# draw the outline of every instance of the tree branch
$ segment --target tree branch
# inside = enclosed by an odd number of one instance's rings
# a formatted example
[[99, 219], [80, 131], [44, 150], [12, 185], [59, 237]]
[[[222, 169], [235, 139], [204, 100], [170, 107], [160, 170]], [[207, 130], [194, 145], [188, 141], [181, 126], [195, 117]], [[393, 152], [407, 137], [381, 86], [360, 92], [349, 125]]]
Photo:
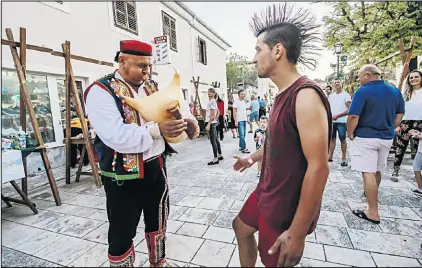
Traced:
[[362, 34], [366, 34], [368, 29], [368, 24], [366, 18], [366, 11], [365, 2], [361, 1], [361, 5], [362, 17], [363, 21], [365, 22], [363, 32], [362, 30]]
[[342, 14], [350, 23], [352, 27], [357, 34], [358, 35], [354, 37], [355, 42], [356, 41], [360, 41], [362, 40], [360, 34], [361, 36], [361, 32], [360, 31], [354, 22], [350, 17], [350, 16], [345, 9], [346, 8], [341, 7]]
[[396, 20], [396, 19], [391, 11], [390, 9], [389, 11], [389, 2], [385, 2], [386, 6], [386, 11], [389, 16], [392, 20]]

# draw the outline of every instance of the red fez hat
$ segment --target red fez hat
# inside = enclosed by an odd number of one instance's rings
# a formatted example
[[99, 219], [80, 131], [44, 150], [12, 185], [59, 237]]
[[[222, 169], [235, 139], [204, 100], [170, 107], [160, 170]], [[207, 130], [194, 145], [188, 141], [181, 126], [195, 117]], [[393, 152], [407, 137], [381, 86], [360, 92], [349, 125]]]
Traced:
[[152, 47], [150, 44], [135, 40], [124, 40], [120, 41], [120, 52], [123, 53], [132, 55], [145, 56], [152, 56]]

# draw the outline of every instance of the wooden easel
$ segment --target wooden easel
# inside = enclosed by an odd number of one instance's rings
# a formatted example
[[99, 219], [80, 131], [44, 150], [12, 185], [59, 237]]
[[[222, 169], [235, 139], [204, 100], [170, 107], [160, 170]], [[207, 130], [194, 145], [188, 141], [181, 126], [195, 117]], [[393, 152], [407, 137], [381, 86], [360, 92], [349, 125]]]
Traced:
[[[19, 57], [16, 46], [12, 45], [14, 43], [14, 38], [11, 29], [7, 27], [6, 34], [9, 42], [9, 45], [20, 83], [21, 104], [24, 103], [28, 111], [33, 130], [37, 141], [38, 141], [39, 146], [37, 150], [41, 155], [47, 175], [52, 192], [57, 206], [61, 206], [61, 200], [54, 177], [43, 140], [40, 132], [38, 123], [29, 94], [26, 83], [26, 51], [27, 47], [26, 42], [26, 28], [20, 28], [20, 57]], [[24, 156], [24, 162], [25, 178], [22, 179], [22, 190], [12, 183], [13, 187], [16, 189], [23, 199], [23, 203], [27, 205], [36, 213], [35, 206], [27, 197], [27, 182], [26, 159]], [[26, 130], [26, 121], [25, 108], [21, 105], [20, 115], [21, 115], [20, 121], [25, 123], [21, 125], [23, 130]], [[11, 201], [21, 203], [14, 200], [8, 198]]]
[[199, 96], [199, 81], [200, 77], [198, 76], [196, 81], [194, 77], [192, 77], [192, 81], [190, 81], [194, 84], [195, 92], [194, 109], [194, 114], [197, 115], [198, 113], [198, 106], [199, 108], [200, 113], [202, 116], [202, 107], [201, 102]]
[[70, 42], [66, 41], [62, 46], [63, 51], [65, 55], [65, 68], [66, 114], [66, 183], [69, 184], [70, 182], [70, 145], [72, 144], [71, 133], [71, 107], [71, 95], [73, 95], [75, 101], [74, 105], [82, 126], [83, 141], [83, 145], [84, 145], [79, 164], [76, 181], [79, 181], [79, 177], [81, 174], [81, 170], [84, 156], [85, 152], [88, 154], [88, 158], [90, 162], [92, 172], [92, 176], [94, 177], [95, 184], [99, 187], [101, 186], [101, 182], [95, 161], [93, 151], [93, 146], [89, 137], [88, 127], [85, 121], [85, 117], [82, 108], [74, 76], [73, 69], [71, 64], [70, 49]]
[[[65, 79], [66, 93], [66, 137], [65, 141], [66, 145], [66, 183], [70, 183], [70, 144], [83, 144], [82, 156], [79, 163], [79, 167], [76, 176], [76, 181], [79, 181], [79, 175], [92, 175], [97, 186], [101, 186], [101, 181], [95, 163], [92, 142], [89, 138], [88, 129], [84, 119], [84, 115], [78, 93], [70, 59], [96, 64], [105, 66], [114, 67], [114, 63], [70, 54], [70, 42], [66, 41], [62, 46], [62, 52], [41, 46], [26, 44], [26, 32], [25, 28], [20, 28], [21, 32], [21, 37], [20, 42], [14, 42], [11, 30], [8, 28], [6, 30], [9, 40], [1, 39], [2, 45], [8, 45], [11, 49], [12, 53], [18, 73], [21, 86], [21, 92], [25, 90], [25, 94], [21, 93], [25, 98], [21, 98], [21, 103], [25, 103], [29, 110], [31, 121], [33, 125], [35, 122], [37, 133], [37, 138], [40, 142], [40, 147], [37, 149], [44, 148], [43, 159], [52, 189], [56, 200], [56, 204], [60, 205], [61, 203], [51, 169], [40, 134], [38, 124], [35, 118], [34, 112], [29, 97], [25, 82], [25, 73], [21, 70], [25, 70], [26, 57], [25, 53], [26, 49], [48, 53], [52, 55], [65, 58], [65, 65], [66, 75]], [[70, 139], [70, 99], [72, 93], [75, 98], [75, 106], [78, 116], [81, 121], [83, 135], [83, 139]], [[83, 158], [85, 153], [88, 153], [88, 157], [91, 164], [92, 172], [81, 172]], [[25, 118], [25, 108], [21, 104], [21, 120], [23, 129], [26, 129]], [[17, 47], [21, 48], [21, 60], [17, 54]], [[25, 191], [27, 187], [26, 180], [22, 183]], [[158, 73], [151, 70], [153, 75], [158, 75]], [[9, 38], [10, 33], [11, 38]]]
[[[6, 45], [10, 47], [12, 55], [18, 75], [21, 87], [21, 108], [20, 112], [22, 129], [26, 130], [25, 106], [28, 111], [35, 134], [40, 145], [36, 151], [41, 153], [44, 164], [52, 191], [57, 205], [61, 205], [61, 201], [46, 152], [46, 149], [41, 136], [38, 125], [26, 85], [26, 77], [25, 73], [26, 69], [26, 49], [52, 54], [51, 55], [65, 58], [66, 76], [66, 101], [67, 107], [66, 112], [70, 111], [70, 95], [72, 91], [75, 96], [79, 96], [75, 93], [77, 92], [72, 67], [70, 61], [72, 59], [105, 66], [114, 67], [113, 63], [94, 59], [70, 54], [70, 44], [65, 43], [62, 47], [63, 52], [58, 51], [42, 46], [31, 45], [26, 43], [26, 28], [20, 28], [20, 42], [15, 42], [10, 27], [5, 31], [9, 40], [1, 39], [2, 45]], [[87, 138], [88, 128], [82, 119], [82, 128], [84, 135], [83, 143], [90, 159], [91, 165], [95, 166], [91, 142], [87, 143]], [[83, 115], [80, 102], [79, 97], [75, 98], [77, 112], [80, 119]], [[92, 176], [93, 175], [97, 186], [101, 185], [97, 170], [93, 168]], [[27, 181], [25, 177], [22, 181], [22, 191], [27, 194]], [[66, 142], [67, 152], [69, 152], [70, 142]], [[26, 159], [23, 157], [25, 173], [26, 175]], [[18, 56], [17, 49], [20, 46], [20, 57]], [[65, 177], [70, 178], [70, 173], [68, 171]], [[76, 175], [78, 180], [80, 174], [85, 174], [82, 172]], [[70, 124], [70, 118], [66, 121]], [[66, 161], [71, 160], [68, 156]], [[71, 179], [66, 179], [67, 182]], [[70, 137], [70, 134], [66, 137]]]
[[[202, 109], [201, 101], [199, 95], [199, 87], [200, 81], [199, 83], [200, 78], [199, 75], [195, 81], [195, 78], [193, 76], [191, 81], [194, 85], [195, 91], [194, 110], [194, 114], [198, 121], [199, 127], [200, 127], [200, 131], [199, 135], [201, 136], [203, 135], [207, 135], [207, 132], [205, 126], [205, 119], [203, 114]], [[199, 114], [198, 112], [199, 110]]]

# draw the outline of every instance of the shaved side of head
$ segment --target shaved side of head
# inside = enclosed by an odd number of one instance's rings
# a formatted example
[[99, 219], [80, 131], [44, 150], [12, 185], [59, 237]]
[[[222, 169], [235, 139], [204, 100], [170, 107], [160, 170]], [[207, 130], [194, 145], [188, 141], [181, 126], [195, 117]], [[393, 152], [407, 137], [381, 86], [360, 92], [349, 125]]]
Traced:
[[365, 64], [360, 68], [359, 73], [370, 73], [372, 75], [381, 75], [381, 71], [376, 65], [372, 64]]

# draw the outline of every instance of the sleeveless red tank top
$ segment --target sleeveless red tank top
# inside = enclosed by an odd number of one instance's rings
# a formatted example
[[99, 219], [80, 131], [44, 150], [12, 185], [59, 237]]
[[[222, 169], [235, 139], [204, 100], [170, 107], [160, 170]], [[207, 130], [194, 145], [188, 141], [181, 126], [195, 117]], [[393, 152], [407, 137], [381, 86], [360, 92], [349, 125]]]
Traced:
[[[276, 96], [274, 103], [271, 110], [270, 121], [267, 130], [267, 136], [264, 147], [264, 155], [262, 167], [262, 173], [256, 190], [259, 208], [270, 225], [277, 230], [287, 230], [291, 225], [297, 209], [300, 197], [303, 180], [307, 169], [307, 161], [305, 157], [301, 146], [299, 133], [296, 123], [296, 97], [300, 90], [304, 88], [314, 88], [319, 95], [326, 109], [327, 113], [329, 132], [326, 140], [330, 141], [332, 126], [332, 117], [329, 103], [323, 92], [318, 85], [305, 76], [302, 76], [283, 92]], [[315, 228], [320, 211], [320, 206], [309, 231], [310, 234]]]

